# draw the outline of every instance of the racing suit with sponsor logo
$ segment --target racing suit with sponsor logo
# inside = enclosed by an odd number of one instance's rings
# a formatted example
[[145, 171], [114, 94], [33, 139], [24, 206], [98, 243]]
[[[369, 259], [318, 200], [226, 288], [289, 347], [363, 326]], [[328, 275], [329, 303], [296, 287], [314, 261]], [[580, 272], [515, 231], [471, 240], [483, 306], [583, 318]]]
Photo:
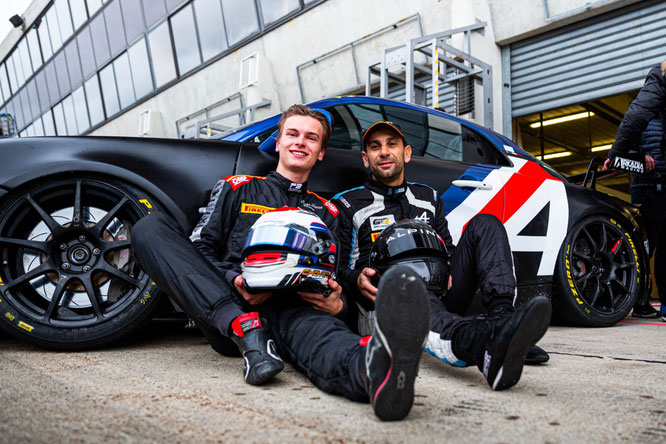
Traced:
[[368, 178], [364, 185], [338, 194], [332, 200], [340, 211], [338, 236], [340, 248], [340, 265], [338, 276], [348, 297], [353, 298], [359, 309], [358, 326], [360, 334], [369, 334], [374, 316], [372, 303], [358, 291], [357, 280], [363, 268], [368, 267], [372, 244], [381, 231], [398, 220], [415, 219], [425, 222], [432, 226], [442, 238], [450, 255], [450, 270], [452, 278], [452, 286], [443, 296], [430, 294], [431, 326], [427, 347], [441, 358], [455, 365], [457, 361], [451, 351], [451, 339], [455, 331], [470, 320], [466, 315], [477, 289], [481, 290], [481, 303], [490, 311], [499, 311], [513, 306], [516, 285], [512, 256], [506, 232], [502, 224], [495, 216], [483, 214], [473, 217], [465, 228], [457, 246], [453, 245], [444, 211], [444, 205], [434, 189], [425, 185], [407, 182], [397, 187], [390, 187]]
[[228, 347], [221, 346], [227, 339], [232, 321], [246, 312], [258, 311], [265, 320], [282, 356], [291, 362], [322, 390], [360, 401], [367, 401], [367, 393], [359, 372], [359, 359], [363, 360], [364, 348], [359, 344], [360, 337], [352, 332], [342, 320], [313, 308], [292, 292], [276, 292], [262, 304], [251, 306], [236, 292], [233, 281], [241, 272], [241, 254], [250, 228], [260, 215], [272, 209], [287, 206], [309, 210], [318, 215], [332, 231], [336, 230], [339, 211], [328, 201], [307, 190], [307, 183], [293, 183], [276, 172], [272, 172], [266, 177], [242, 176], [230, 176], [219, 181], [212, 191], [210, 201], [189, 240], [173, 220], [163, 215], [149, 215], [138, 222], [132, 230], [132, 245], [139, 262], [160, 288], [164, 289], [201, 328], [214, 349], [221, 352]]

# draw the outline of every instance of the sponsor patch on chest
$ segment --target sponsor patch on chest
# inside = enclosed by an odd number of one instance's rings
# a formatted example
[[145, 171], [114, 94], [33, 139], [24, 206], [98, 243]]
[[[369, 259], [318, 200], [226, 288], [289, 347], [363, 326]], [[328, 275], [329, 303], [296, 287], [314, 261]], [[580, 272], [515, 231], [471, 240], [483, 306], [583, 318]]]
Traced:
[[388, 215], [384, 216], [375, 216], [370, 218], [370, 227], [371, 231], [380, 231], [389, 226], [395, 223], [395, 219], [393, 215]]
[[255, 204], [242, 203], [241, 208], [241, 213], [260, 214], [264, 214], [268, 212], [269, 211], [274, 210], [274, 208]]

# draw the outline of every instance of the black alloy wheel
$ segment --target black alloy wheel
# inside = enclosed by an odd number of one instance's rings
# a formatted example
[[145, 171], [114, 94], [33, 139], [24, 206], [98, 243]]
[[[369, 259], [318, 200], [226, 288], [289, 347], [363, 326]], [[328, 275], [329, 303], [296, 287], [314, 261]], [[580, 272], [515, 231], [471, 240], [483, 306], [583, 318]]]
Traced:
[[640, 289], [640, 261], [636, 243], [629, 231], [631, 225], [613, 218], [604, 216], [592, 216], [581, 221], [568, 233], [560, 253], [557, 276], [560, 283], [560, 290], [555, 308], [557, 319], [569, 324], [591, 326], [606, 326], [613, 325], [626, 316], [633, 306]]
[[0, 326], [13, 335], [44, 347], [59, 349], [77, 349], [103, 345], [129, 333], [140, 326], [156, 305], [158, 297], [154, 285], [133, 258], [130, 242], [130, 231], [134, 223], [155, 207], [151, 199], [131, 187], [110, 179], [76, 177], [39, 183], [21, 190], [5, 200], [0, 214], [0, 256], [2, 263], [0, 270], [0, 306], [3, 317]]

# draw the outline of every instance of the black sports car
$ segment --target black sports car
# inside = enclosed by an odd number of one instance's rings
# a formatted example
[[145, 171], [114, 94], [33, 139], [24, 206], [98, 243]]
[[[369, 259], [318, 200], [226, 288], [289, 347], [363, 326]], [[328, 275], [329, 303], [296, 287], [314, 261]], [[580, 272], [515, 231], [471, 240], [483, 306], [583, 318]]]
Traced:
[[[275, 167], [277, 159], [270, 142], [277, 123], [278, 115], [225, 136], [223, 141], [88, 137], [28, 138], [0, 140], [0, 328], [17, 337], [47, 348], [76, 349], [104, 345], [137, 329], [150, 317], [162, 295], [133, 258], [129, 243], [130, 228], [139, 218], [155, 210], [171, 214], [187, 232], [193, 228], [216, 180], [235, 174], [263, 175]], [[345, 97], [313, 103], [315, 107], [328, 109], [334, 118], [334, 130], [324, 162], [318, 164], [310, 177], [310, 190], [329, 197], [339, 191], [360, 185], [367, 176], [360, 157], [360, 136], [364, 128], [378, 119], [399, 122], [415, 152], [407, 169], [408, 180], [432, 185], [444, 200], [454, 241], [458, 239], [467, 221], [478, 212], [496, 214], [506, 226], [514, 253], [520, 300], [540, 293], [551, 294], [557, 319], [570, 325], [611, 326], [627, 315], [639, 294], [647, 290], [648, 264], [638, 210], [630, 204], [588, 188], [577, 186], [497, 133], [440, 112], [406, 103], [368, 97]]]

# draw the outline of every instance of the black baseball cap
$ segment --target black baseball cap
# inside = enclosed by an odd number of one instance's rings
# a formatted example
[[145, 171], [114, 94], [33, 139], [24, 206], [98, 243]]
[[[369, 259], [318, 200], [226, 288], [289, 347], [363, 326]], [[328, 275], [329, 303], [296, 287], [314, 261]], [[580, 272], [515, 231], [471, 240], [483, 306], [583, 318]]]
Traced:
[[362, 147], [365, 148], [366, 142], [367, 137], [373, 132], [379, 129], [383, 128], [387, 128], [391, 129], [399, 134], [403, 140], [406, 145], [406, 139], [403, 133], [400, 128], [396, 123], [388, 121], [378, 121], [366, 129], [362, 136]]

